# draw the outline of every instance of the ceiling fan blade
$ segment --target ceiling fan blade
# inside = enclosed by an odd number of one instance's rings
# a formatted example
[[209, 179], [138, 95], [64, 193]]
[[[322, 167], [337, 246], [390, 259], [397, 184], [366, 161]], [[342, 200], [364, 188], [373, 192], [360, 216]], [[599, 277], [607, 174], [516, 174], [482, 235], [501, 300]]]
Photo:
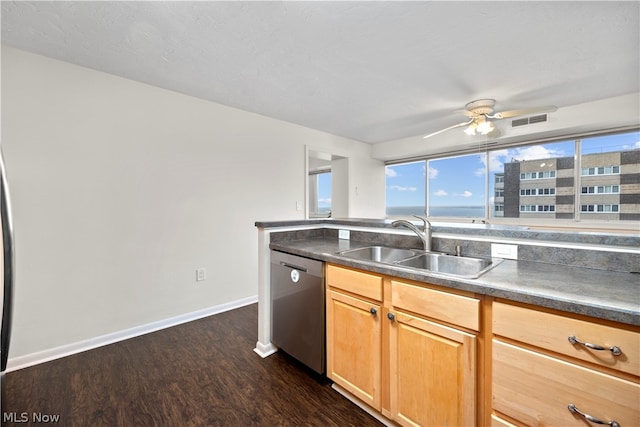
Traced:
[[557, 111], [558, 107], [550, 105], [552, 106], [546, 106], [534, 108], [515, 110], [500, 112], [496, 113], [492, 115], [486, 115], [488, 118], [503, 119], [532, 114], [538, 113], [553, 112]]
[[470, 118], [474, 118], [478, 116], [478, 114], [468, 110], [464, 109], [458, 109], [460, 110], [455, 110], [454, 113], [461, 114], [462, 114]]
[[470, 124], [475, 120], [473, 118], [468, 121], [456, 124], [440, 130], [424, 136], [425, 139], [436, 135], [455, 128], [466, 126]]

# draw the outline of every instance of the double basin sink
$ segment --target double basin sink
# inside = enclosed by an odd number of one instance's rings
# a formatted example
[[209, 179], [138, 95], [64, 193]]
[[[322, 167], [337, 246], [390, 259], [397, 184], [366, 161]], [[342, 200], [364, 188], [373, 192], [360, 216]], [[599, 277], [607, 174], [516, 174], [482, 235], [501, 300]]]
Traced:
[[381, 246], [370, 246], [338, 252], [338, 255], [356, 260], [376, 262], [412, 268], [455, 277], [471, 279], [477, 278], [499, 264], [503, 260], [496, 258], [479, 258], [463, 256], [454, 256], [443, 253]]

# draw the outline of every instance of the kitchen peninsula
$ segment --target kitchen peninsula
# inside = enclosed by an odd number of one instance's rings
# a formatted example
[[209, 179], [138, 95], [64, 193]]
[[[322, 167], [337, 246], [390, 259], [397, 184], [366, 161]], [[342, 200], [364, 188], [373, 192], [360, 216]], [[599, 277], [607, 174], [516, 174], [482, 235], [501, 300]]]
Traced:
[[[522, 412], [530, 403], [510, 401], [515, 392], [509, 379], [512, 372], [541, 365], [562, 378], [586, 372], [589, 381], [610, 381], [620, 395], [616, 409], [619, 420], [640, 420], [635, 403], [640, 395], [640, 363], [637, 359], [640, 352], [640, 277], [637, 273], [640, 263], [640, 236], [556, 232], [490, 225], [433, 224], [433, 251], [453, 253], [458, 245], [466, 256], [491, 256], [491, 244], [517, 244], [518, 260], [506, 259], [476, 279], [445, 276], [428, 271], [372, 261], [352, 259], [339, 254], [346, 250], [374, 245], [419, 249], [420, 241], [413, 233], [392, 228], [389, 220], [335, 220], [258, 222], [260, 255], [260, 326], [256, 352], [265, 356], [274, 349], [269, 340], [269, 251], [274, 250], [323, 261], [327, 266], [327, 374], [345, 395], [389, 419], [407, 425], [421, 420], [426, 412], [412, 407], [402, 397], [397, 381], [410, 388], [411, 376], [398, 368], [409, 362], [398, 343], [399, 337], [415, 339], [439, 333], [438, 327], [461, 338], [450, 348], [452, 360], [468, 363], [465, 379], [453, 393], [459, 397], [445, 418], [463, 424], [484, 424], [505, 425], [532, 422], [527, 416], [540, 417], [551, 423], [578, 422], [580, 416], [565, 405], [544, 415], [548, 394], [535, 389], [548, 380], [530, 376], [533, 407]], [[337, 318], [332, 312], [333, 301], [338, 301], [340, 307], [347, 307], [347, 302], [368, 304], [381, 320], [379, 332], [382, 342], [372, 351], [382, 357], [370, 371], [378, 383], [371, 390], [361, 389], [334, 369], [339, 356], [332, 346], [332, 324]], [[624, 342], [624, 356], [616, 357], [581, 346], [569, 338], [584, 339]], [[379, 283], [379, 294], [359, 297], [357, 289], [350, 286], [364, 276], [369, 283]], [[469, 303], [470, 323], [453, 311], [451, 317], [445, 301], [452, 307]], [[339, 230], [349, 230], [349, 239], [338, 239]], [[595, 401], [604, 397], [590, 394], [584, 401]], [[576, 390], [558, 390], [554, 392], [570, 395]], [[432, 310], [432, 300], [444, 306]], [[590, 405], [593, 413], [606, 409]], [[372, 316], [365, 310], [360, 310], [363, 318]], [[558, 335], [546, 338], [547, 330]], [[433, 343], [424, 340], [425, 349]]]

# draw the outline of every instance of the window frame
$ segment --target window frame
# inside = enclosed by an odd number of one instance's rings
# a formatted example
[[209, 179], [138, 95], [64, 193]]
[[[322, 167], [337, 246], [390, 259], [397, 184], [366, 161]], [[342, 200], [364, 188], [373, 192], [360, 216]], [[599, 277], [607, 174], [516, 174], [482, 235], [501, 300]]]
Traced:
[[[581, 177], [621, 175], [621, 165], [609, 165], [604, 168], [606, 173], [598, 175], [583, 175], [581, 145], [584, 139], [618, 134], [640, 132], [640, 127], [632, 126], [612, 130], [598, 131], [581, 134], [575, 134], [507, 144], [486, 144], [470, 149], [445, 152], [408, 159], [401, 159], [385, 162], [385, 166], [399, 165], [424, 160], [428, 169], [430, 160], [434, 160], [472, 154], [485, 156], [487, 166], [492, 151], [514, 148], [573, 141], [576, 146], [573, 155], [575, 172], [573, 213], [574, 217], [570, 219], [554, 218], [520, 218], [494, 216], [494, 203], [491, 199], [495, 192], [495, 187], [490, 193], [489, 182], [491, 173], [488, 167], [485, 173], [486, 182], [485, 201], [485, 213], [484, 217], [471, 218], [467, 217], [429, 217], [435, 221], [458, 223], [474, 223], [479, 222], [518, 226], [524, 226], [543, 229], [561, 229], [587, 231], [608, 230], [625, 232], [630, 231], [637, 235], [640, 225], [640, 220], [620, 220], [614, 221], [590, 217], [592, 214], [615, 213], [620, 214], [620, 206], [616, 203], [617, 211], [600, 211], [586, 212], [582, 211], [582, 205], [594, 204], [580, 199], [592, 195], [605, 194], [622, 195], [622, 188], [618, 184], [618, 192], [606, 193], [598, 193], [596, 188], [594, 193], [582, 193], [582, 187], [590, 187], [594, 186], [583, 182]], [[427, 170], [425, 178], [425, 215], [429, 210], [429, 183]], [[544, 180], [556, 178], [557, 172], [554, 177], [547, 177], [527, 179], [527, 182], [540, 181], [539, 189], [550, 188], [544, 185]], [[550, 214], [557, 211], [554, 203], [553, 210], [530, 212], [526, 213]], [[552, 194], [536, 195], [536, 197], [547, 196], [557, 196], [557, 190]], [[391, 220], [399, 216], [387, 215]], [[611, 174], [606, 171], [611, 168]]]

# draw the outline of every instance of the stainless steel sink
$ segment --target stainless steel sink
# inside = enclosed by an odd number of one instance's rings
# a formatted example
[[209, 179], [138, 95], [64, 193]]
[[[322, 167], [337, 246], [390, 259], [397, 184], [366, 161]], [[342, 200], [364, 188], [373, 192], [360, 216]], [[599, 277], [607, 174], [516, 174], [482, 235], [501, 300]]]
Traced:
[[479, 258], [456, 256], [438, 253], [424, 253], [419, 255], [395, 262], [396, 265], [422, 269], [442, 274], [464, 278], [476, 278], [485, 273], [500, 263], [503, 259], [491, 258]]
[[368, 247], [359, 248], [343, 251], [338, 253], [339, 255], [358, 260], [371, 261], [385, 263], [392, 263], [412, 257], [421, 253], [421, 251], [408, 249], [386, 247], [384, 246], [370, 246]]
[[369, 261], [389, 264], [421, 270], [426, 270], [435, 273], [462, 278], [478, 278], [504, 260], [497, 258], [480, 258], [450, 255], [438, 252], [427, 252], [416, 249], [406, 249], [381, 246], [369, 246], [338, 252], [338, 255], [362, 261]]

